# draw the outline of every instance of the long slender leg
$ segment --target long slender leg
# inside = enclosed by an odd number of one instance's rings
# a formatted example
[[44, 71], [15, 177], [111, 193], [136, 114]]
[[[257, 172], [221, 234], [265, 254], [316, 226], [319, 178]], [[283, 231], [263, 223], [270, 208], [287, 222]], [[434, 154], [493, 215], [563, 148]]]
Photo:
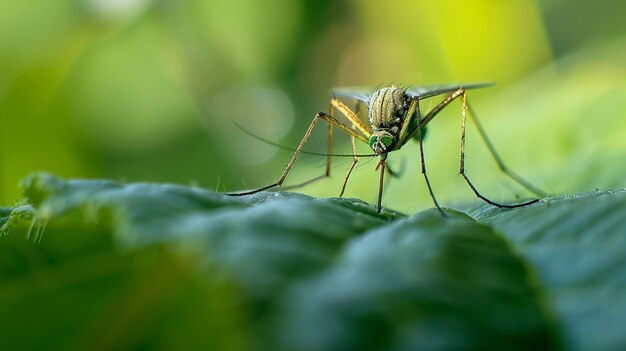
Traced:
[[[319, 180], [329, 177], [331, 168], [332, 158], [333, 123], [328, 123], [328, 144], [326, 168], [325, 173], [321, 175], [300, 183], [288, 186], [282, 187], [280, 189], [287, 190], [294, 189], [306, 186]], [[330, 104], [329, 109], [329, 116], [333, 118], [334, 114], [333, 104]]]
[[[328, 177], [330, 176], [330, 172], [332, 159], [332, 146], [333, 124], [329, 122], [328, 127], [328, 153], [326, 167], [325, 176]], [[332, 104], [329, 108], [329, 115], [334, 118], [334, 110], [332, 106]]]
[[[398, 141], [401, 146], [405, 144], [407, 140], [411, 137], [408, 130], [411, 123], [412, 117], [414, 113], [419, 107], [419, 98], [412, 98], [410, 105], [399, 133], [399, 139]], [[417, 117], [417, 112], [416, 115]]]
[[416, 107], [417, 125], [417, 134], [419, 143], [420, 157], [421, 168], [421, 172], [425, 180], [431, 197], [436, 207], [442, 216], [445, 217], [447, 216], [445, 214], [438, 203], [434, 194], [429, 180], [427, 174], [425, 161], [423, 148], [423, 144], [421, 132], [421, 115], [419, 105], [419, 101], [416, 97], [415, 100], [417, 103]]
[[345, 117], [365, 135], [371, 135], [372, 131], [370, 126], [362, 122], [358, 117], [358, 115], [342, 102], [340, 100], [333, 98], [331, 101], [331, 105], [338, 109]]
[[435, 116], [445, 108], [453, 101], [464, 94], [465, 94], [465, 89], [461, 88], [454, 92], [449, 95], [441, 102], [430, 111], [422, 120], [422, 126], [426, 126]]
[[[333, 123], [329, 123], [328, 136], [328, 149], [326, 167], [325, 173], [321, 175], [297, 184], [293, 184], [288, 186], [281, 186], [281, 190], [288, 190], [300, 188], [330, 176], [331, 165], [332, 159], [332, 143], [333, 127]], [[331, 107], [331, 114], [332, 116], [332, 105]]]
[[536, 199], [522, 203], [511, 205], [507, 205], [495, 202], [483, 196], [472, 183], [468, 177], [465, 172], [465, 167], [464, 163], [465, 157], [465, 132], [467, 109], [468, 111], [467, 95], [465, 91], [463, 91], [461, 97], [462, 95], [462, 117], [461, 134], [460, 157], [460, 173], [477, 197], [491, 205], [502, 208], [514, 208], [526, 206], [535, 203], [540, 200]]
[[[367, 142], [367, 138], [353, 130], [348, 126], [340, 122], [328, 114], [320, 112], [314, 118], [301, 141], [300, 142], [288, 164], [278, 180], [273, 184], [253, 190], [235, 193], [229, 193], [226, 195], [235, 196], [240, 196], [253, 194], [276, 187], [281, 187], [285, 179], [289, 173], [294, 163], [312, 132], [319, 119], [325, 120], [330, 124], [343, 130], [352, 136], [365, 142]], [[307, 184], [318, 179], [313, 179], [304, 183]], [[318, 178], [326, 177], [326, 173], [319, 177]], [[327, 164], [327, 172], [330, 172], [328, 170], [330, 166]], [[328, 160], [330, 160], [331, 156], [329, 152]], [[329, 137], [332, 137], [332, 133]]]
[[[353, 161], [345, 177], [341, 190], [339, 197], [342, 197], [345, 191], [346, 186], [349, 178], [354, 168], [358, 162], [359, 161], [356, 148], [355, 140], [354, 136], [351, 136], [351, 142], [354, 156]], [[355, 127], [353, 124], [353, 129], [355, 129]]]
[[[346, 125], [343, 125], [334, 118], [334, 109], [336, 106], [349, 121], [359, 121], [356, 113], [351, 110], [337, 99], [332, 99], [329, 108], [329, 116], [334, 122], [329, 121], [329, 144], [327, 156], [327, 161], [326, 172], [325, 174], [311, 179], [304, 182], [286, 187], [282, 187], [282, 189], [292, 189], [304, 186], [330, 176], [330, 168], [332, 157], [332, 130], [333, 123], [336, 122], [340, 128], [345, 131]], [[353, 150], [353, 161], [345, 177], [339, 197], [343, 196], [349, 178], [358, 161], [358, 157], [355, 142], [355, 136], [363, 141], [364, 140], [358, 137], [360, 136], [356, 130], [356, 126], [353, 122], [352, 127], [352, 131], [350, 133]]]
[[490, 140], [481, 124], [478, 120], [474, 111], [474, 110], [468, 101], [466, 105], [470, 117], [476, 126], [479, 132], [479, 134], [483, 140], [498, 166], [500, 170], [526, 189], [540, 197], [546, 197], [547, 193], [536, 187], [520, 176], [511, 170], [507, 168], [497, 152], [496, 152], [495, 148]]
[[[461, 174], [476, 196], [482, 200], [492, 205], [499, 207], [512, 208], [524, 206], [537, 202], [538, 199], [515, 205], [505, 205], [497, 203], [488, 199], [478, 192], [475, 186], [471, 182], [465, 173], [464, 164], [465, 123], [465, 115], [468, 109], [466, 93], [464, 89], [461, 88], [451, 94], [436, 106], [421, 120], [421, 125], [425, 125], [430, 122], [433, 118], [453, 101], [462, 95], [464, 102], [463, 107], [462, 122], [461, 155], [460, 168]], [[408, 140], [417, 130], [421, 130], [421, 127], [416, 127], [408, 132], [408, 137], [404, 140]], [[519, 181], [521, 177], [507, 173], [513, 178]], [[494, 146], [488, 143], [488, 147], [490, 150], [495, 152]], [[472, 116], [473, 120], [478, 121], [472, 114], [473, 111], [470, 111], [470, 116]], [[484, 130], [480, 133], [486, 137]], [[487, 142], [488, 138], [484, 138], [485, 142]], [[522, 186], [525, 181], [522, 180]], [[499, 157], [495, 159], [498, 161]]]
[[[358, 116], [361, 110], [361, 105], [358, 101], [353, 112], [348, 107], [343, 104], [339, 100], [333, 99], [331, 102], [331, 106], [335, 105], [340, 106], [341, 110], [344, 115], [351, 115], [352, 119], [349, 116], [349, 119], [354, 120], [360, 121]], [[349, 178], [352, 172], [359, 160], [357, 154], [355, 140], [353, 136], [351, 136], [351, 141], [353, 153], [353, 161], [349, 168], [344, 180], [339, 197], [343, 196]], [[351, 128], [356, 129], [357, 126], [354, 123]]]

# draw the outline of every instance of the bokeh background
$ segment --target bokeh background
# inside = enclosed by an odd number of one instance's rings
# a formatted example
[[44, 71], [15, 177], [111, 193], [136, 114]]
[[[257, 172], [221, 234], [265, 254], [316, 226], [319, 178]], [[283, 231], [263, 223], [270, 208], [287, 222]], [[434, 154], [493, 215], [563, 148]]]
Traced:
[[[316, 112], [327, 110], [332, 86], [371, 86], [394, 83], [421, 84], [494, 81], [497, 86], [470, 93], [470, 99], [507, 164], [547, 192], [559, 194], [624, 185], [620, 163], [626, 150], [624, 138], [626, 93], [626, 28], [621, 17], [626, 7], [620, 0], [589, 1], [529, 0], [510, 2], [486, 1], [323, 1], [78, 0], [46, 3], [1, 1], [0, 20], [0, 200], [19, 200], [18, 182], [30, 172], [44, 170], [66, 177], [109, 178], [126, 181], [176, 182], [223, 191], [260, 187], [276, 180], [291, 155], [252, 138], [233, 126], [234, 120], [259, 136], [295, 147]], [[433, 122], [426, 148], [428, 166], [436, 192], [446, 206], [474, 199], [458, 174], [459, 104]], [[432, 206], [417, 166], [417, 145], [411, 145], [393, 156], [392, 167], [405, 170], [403, 178], [388, 183], [384, 204], [409, 213]], [[530, 196], [499, 174], [471, 126], [468, 141], [468, 172], [486, 194], [500, 201]], [[374, 201], [377, 184], [373, 161], [362, 160], [345, 195]], [[322, 196], [337, 196], [349, 159], [335, 161], [332, 178], [301, 189], [305, 193]], [[295, 183], [323, 173], [324, 158], [302, 157], [286, 183]], [[306, 149], [325, 151], [325, 127], [320, 128]], [[348, 138], [336, 137], [337, 152], [351, 152]]]
[[[196, 186], [224, 192], [263, 186], [276, 180], [292, 154], [254, 139], [235, 127], [233, 121], [262, 137], [291, 147], [296, 146], [316, 112], [327, 110], [332, 86], [373, 86], [392, 83], [425, 84], [494, 81], [496, 86], [470, 92], [470, 100], [504, 160], [511, 168], [552, 195], [625, 187], [626, 127], [626, 2], [620, 0], [406, 1], [184, 0], [100, 0], [22, 1], [0, 0], [0, 206], [12, 206], [22, 197], [18, 182], [31, 172], [45, 171], [69, 178], [106, 178], [130, 182], [168, 182]], [[94, 233], [48, 227], [41, 243], [34, 245], [20, 233], [0, 238], [0, 348], [13, 349], [249, 349], [246, 325], [237, 324], [264, 311], [249, 311], [236, 304], [238, 290], [230, 286], [212, 285], [197, 272], [198, 257], [185, 256], [165, 245], [130, 251], [121, 250], [105, 228], [94, 228]], [[459, 209], [479, 203], [458, 175], [460, 104], [454, 104], [431, 123], [425, 145], [428, 168], [435, 191], [442, 205]], [[404, 175], [387, 183], [383, 205], [411, 214], [433, 206], [418, 168], [418, 148], [414, 143], [391, 155], [390, 164]], [[496, 201], [513, 201], [531, 196], [499, 172], [472, 126], [468, 127], [466, 169], [480, 190]], [[346, 195], [374, 203], [378, 180], [373, 160], [362, 159], [348, 185]], [[335, 159], [331, 178], [300, 189], [314, 196], [336, 196], [351, 159]], [[325, 158], [302, 156], [287, 179], [287, 186], [323, 173]], [[307, 145], [306, 150], [326, 151], [326, 127], [320, 127]], [[336, 153], [350, 153], [349, 139], [336, 133]], [[435, 101], [421, 103], [424, 110], [435, 105]]]

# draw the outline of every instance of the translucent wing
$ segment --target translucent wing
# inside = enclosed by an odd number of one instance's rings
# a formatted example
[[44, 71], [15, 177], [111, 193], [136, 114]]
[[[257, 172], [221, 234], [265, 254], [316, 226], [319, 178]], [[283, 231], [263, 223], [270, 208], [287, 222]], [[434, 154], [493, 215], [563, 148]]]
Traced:
[[491, 83], [470, 83], [443, 85], [431, 85], [410, 87], [405, 91], [411, 96], [419, 96], [420, 100], [439, 95], [452, 93], [462, 87], [466, 89], [476, 89], [491, 86], [495, 84], [490, 82]]
[[[439, 95], [452, 93], [462, 87], [466, 89], [475, 89], [482, 88], [494, 85], [494, 83], [489, 82], [487, 83], [465, 83], [442, 85], [435, 85], [413, 86], [406, 89], [407, 94], [411, 96], [418, 96], [422, 99], [424, 99]], [[360, 87], [340, 87], [338, 88], [332, 88], [331, 93], [335, 96], [358, 100], [367, 103], [371, 95], [375, 89]]]
[[357, 100], [366, 103], [368, 102], [369, 98], [373, 91], [371, 88], [355, 87], [340, 87], [338, 88], [333, 88], [331, 91], [332, 95], [338, 97], [343, 97]]

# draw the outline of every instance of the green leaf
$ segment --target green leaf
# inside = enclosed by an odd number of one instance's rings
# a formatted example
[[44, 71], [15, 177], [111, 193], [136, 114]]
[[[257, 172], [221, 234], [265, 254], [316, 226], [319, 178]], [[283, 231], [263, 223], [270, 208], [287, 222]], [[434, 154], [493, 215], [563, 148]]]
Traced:
[[163, 241], [178, 241], [193, 242], [189, 247], [198, 250], [229, 272], [234, 272], [253, 295], [271, 294], [294, 275], [299, 276], [329, 264], [346, 240], [371, 228], [384, 224], [400, 215], [393, 212], [378, 215], [372, 207], [355, 200], [320, 200], [297, 194], [283, 193], [266, 193], [243, 199], [203, 190], [172, 185], [144, 184], [125, 185], [109, 181], [62, 180], [47, 174], [37, 174], [24, 181], [24, 193], [38, 205], [38, 221], [46, 222], [66, 214], [81, 217], [89, 223], [110, 217], [110, 224], [119, 243], [126, 247], [136, 247]]
[[551, 322], [539, 302], [540, 294], [529, 277], [528, 271], [518, 256], [503, 238], [491, 228], [464, 217], [442, 218], [435, 209], [371, 231], [348, 243], [334, 266], [324, 273], [295, 285], [284, 307], [286, 317], [281, 329], [285, 330], [286, 349], [313, 350], [353, 350], [376, 349], [386, 350], [507, 349], [529, 350], [556, 347], [558, 343], [552, 332]]
[[484, 207], [474, 214], [477, 219], [492, 226], [506, 236], [511, 243], [534, 271], [542, 287], [545, 299], [554, 314], [568, 349], [618, 349], [626, 346], [626, 337], [620, 326], [625, 322], [626, 308], [626, 262], [626, 189], [621, 189], [566, 196], [555, 197], [541, 201], [540, 205], [510, 210], [500, 210]]
[[[196, 286], [194, 280], [202, 281], [200, 291], [194, 291], [193, 299], [212, 315], [205, 318], [207, 335], [224, 335], [229, 340], [247, 340], [245, 344], [230, 344], [216, 349], [249, 349], [251, 345], [270, 350], [455, 349], [620, 349], [626, 346], [626, 339], [619, 326], [626, 322], [625, 285], [626, 189], [548, 198], [530, 206], [514, 209], [498, 209], [486, 205], [464, 213], [449, 211], [445, 219], [434, 209], [409, 217], [387, 209], [379, 215], [372, 206], [355, 199], [319, 199], [295, 193], [262, 193], [246, 197], [232, 197], [206, 190], [163, 184], [124, 184], [103, 180], [65, 180], [46, 174], [36, 174], [23, 182], [28, 205], [0, 211], [3, 228], [27, 228], [31, 225], [44, 231], [44, 243], [53, 244], [59, 236], [67, 239], [64, 245], [79, 245], [109, 232], [109, 254], [100, 256], [98, 271], [113, 263], [124, 252], [134, 255], [132, 260], [164, 262], [144, 268], [139, 275], [130, 275], [114, 284], [128, 284], [128, 278], [151, 282], [145, 293], [183, 297], [170, 291], [170, 284], [158, 284], [159, 273], [179, 257], [181, 268], [168, 272], [173, 285]], [[155, 327], [140, 324], [152, 335], [177, 339], [171, 330], [190, 330], [181, 317], [178, 329], [162, 315]], [[0, 297], [0, 313], [15, 316], [16, 300]], [[98, 302], [115, 297], [113, 285], [99, 285]], [[29, 296], [30, 288], [20, 288], [18, 279], [6, 286], [17, 295]], [[5, 269], [5, 275], [18, 277], [31, 268]], [[158, 297], [153, 302], [176, 311], [171, 301]], [[148, 347], [148, 343], [126, 343], [117, 339], [119, 345]], [[132, 301], [146, 299], [144, 292], [139, 290]], [[5, 249], [0, 257], [21, 257]], [[203, 293], [210, 301], [198, 302]], [[0, 343], [8, 348], [17, 344]], [[149, 313], [150, 307], [137, 313]], [[91, 266], [79, 265], [85, 271]]]

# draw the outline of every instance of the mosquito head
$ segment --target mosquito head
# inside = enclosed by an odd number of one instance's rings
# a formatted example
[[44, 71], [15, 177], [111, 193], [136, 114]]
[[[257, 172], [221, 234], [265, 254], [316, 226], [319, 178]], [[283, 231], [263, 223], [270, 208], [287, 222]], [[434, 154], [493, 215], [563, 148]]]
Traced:
[[369, 144], [371, 148], [376, 155], [382, 155], [387, 153], [393, 150], [395, 146], [396, 142], [396, 137], [387, 131], [380, 130], [374, 132], [371, 136], [369, 140]]

